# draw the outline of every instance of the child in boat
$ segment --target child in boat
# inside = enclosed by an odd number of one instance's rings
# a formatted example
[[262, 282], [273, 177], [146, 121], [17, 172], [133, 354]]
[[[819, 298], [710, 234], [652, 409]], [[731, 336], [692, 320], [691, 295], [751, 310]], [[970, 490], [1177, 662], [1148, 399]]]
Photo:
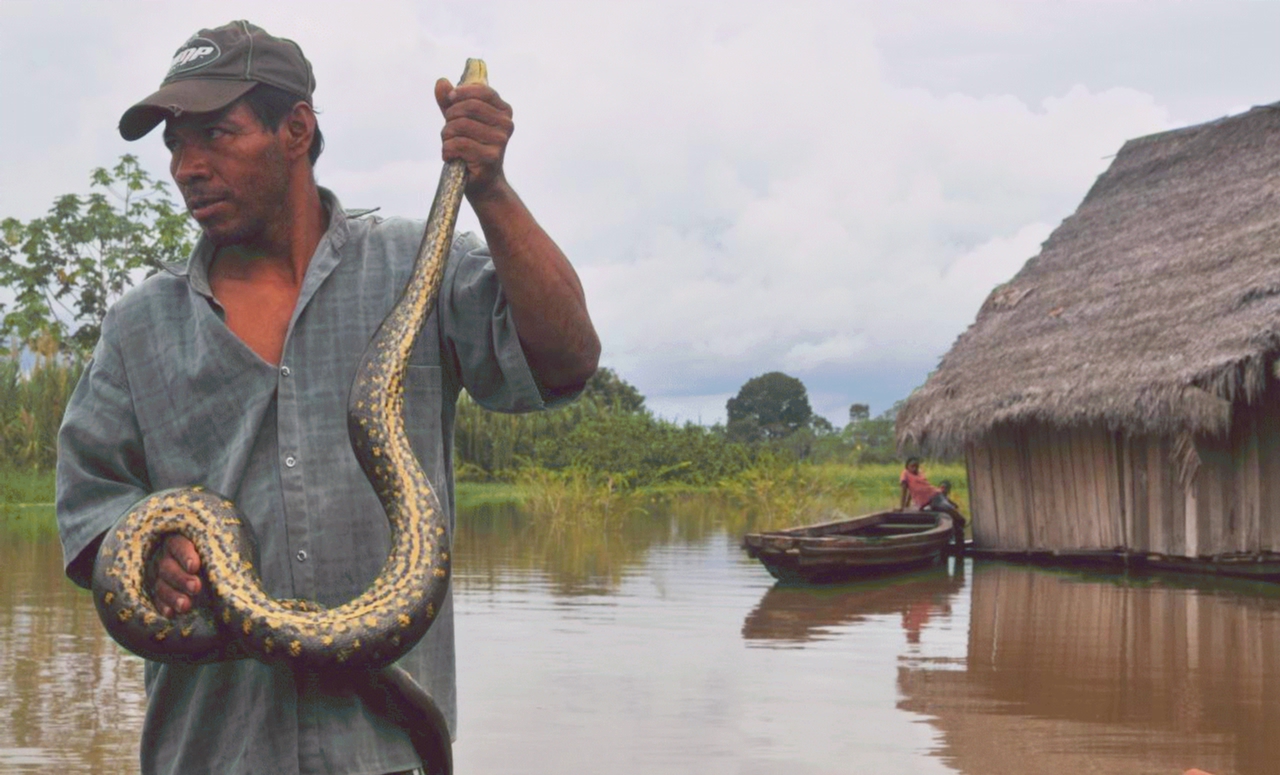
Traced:
[[957, 504], [949, 498], [951, 483], [944, 480], [939, 487], [932, 486], [920, 471], [920, 461], [918, 457], [909, 457], [906, 462], [900, 478], [902, 496], [899, 508], [905, 510], [910, 502], [917, 510], [931, 510], [945, 512], [952, 518], [955, 544], [963, 548], [966, 520], [960, 512]]

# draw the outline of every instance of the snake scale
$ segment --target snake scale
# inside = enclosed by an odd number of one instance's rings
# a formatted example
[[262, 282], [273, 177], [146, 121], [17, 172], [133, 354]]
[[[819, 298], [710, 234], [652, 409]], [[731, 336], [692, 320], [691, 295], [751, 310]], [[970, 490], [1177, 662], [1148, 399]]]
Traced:
[[[435, 306], [467, 179], [465, 162], [455, 161], [445, 164], [414, 266], [405, 290], [366, 348], [349, 394], [347, 420], [352, 449], [384, 508], [390, 526], [391, 549], [379, 575], [363, 593], [346, 603], [331, 609], [305, 600], [275, 600], [266, 593], [255, 568], [256, 551], [249, 523], [230, 500], [196, 486], [155, 492], [133, 506], [104, 537], [95, 561], [91, 590], [99, 616], [111, 636], [125, 648], [145, 658], [165, 662], [201, 663], [248, 658], [313, 670], [366, 669], [373, 680], [356, 687], [371, 705], [408, 727], [420, 754], [448, 755], [448, 731], [433, 701], [404, 670], [392, 665], [423, 637], [443, 603], [450, 577], [450, 536], [447, 516], [411, 448], [404, 428], [403, 389], [407, 363], [419, 332]], [[158, 609], [149, 594], [153, 579], [147, 564], [164, 537], [176, 532], [193, 541], [201, 558], [206, 589], [190, 612], [166, 618]], [[487, 83], [487, 70], [482, 60], [469, 59], [460, 83]]]

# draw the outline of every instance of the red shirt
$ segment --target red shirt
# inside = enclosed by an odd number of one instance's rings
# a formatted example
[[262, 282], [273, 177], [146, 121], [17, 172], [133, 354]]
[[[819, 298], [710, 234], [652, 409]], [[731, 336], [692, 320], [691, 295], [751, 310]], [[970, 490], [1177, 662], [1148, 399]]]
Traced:
[[900, 482], [906, 485], [909, 494], [912, 502], [917, 509], [921, 508], [929, 502], [941, 490], [931, 485], [923, 474], [914, 474], [905, 468], [900, 475]]

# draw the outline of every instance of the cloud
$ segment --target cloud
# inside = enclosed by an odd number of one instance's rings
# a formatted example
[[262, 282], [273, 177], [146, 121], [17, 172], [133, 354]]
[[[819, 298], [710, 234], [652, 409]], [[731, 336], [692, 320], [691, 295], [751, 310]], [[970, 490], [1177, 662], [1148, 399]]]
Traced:
[[[244, 16], [300, 42], [318, 73], [316, 100], [329, 144], [316, 173], [351, 207], [381, 206], [386, 214], [424, 216], [438, 171], [440, 118], [430, 90], [437, 76], [456, 77], [466, 56], [486, 57], [494, 85], [513, 106], [518, 127], [507, 158], [509, 178], [576, 265], [605, 345], [604, 359], [657, 404], [681, 412], [722, 403], [753, 375], [781, 369], [805, 381], [838, 423], [849, 403], [893, 389], [876, 412], [919, 382], [969, 321], [992, 286], [1010, 277], [1078, 202], [1124, 140], [1174, 125], [1164, 101], [1141, 89], [1053, 81], [1053, 90], [999, 93], [952, 83], [904, 80], [899, 52], [913, 40], [942, 39], [934, 4], [894, 14], [873, 3], [530, 3], [513, 0], [480, 5], [461, 3], [270, 4], [228, 1], [212, 19], [205, 8], [183, 4], [119, 3], [106, 10], [80, 6], [0, 4], [0, 69], [39, 66], [38, 80], [3, 79], [0, 100], [27, 108], [0, 118], [0, 136], [10, 150], [0, 162], [0, 179], [25, 183], [0, 187], [0, 214], [33, 217], [62, 192], [83, 189], [90, 165], [110, 163], [120, 152], [140, 152], [150, 170], [163, 175], [166, 161], [159, 141], [124, 144], [112, 129], [122, 110], [155, 86], [172, 51], [197, 28]], [[1014, 30], [990, 4], [963, 28], [976, 41], [1010, 40], [1021, 29], [1045, 37], [1053, 30], [1024, 9]], [[974, 74], [985, 72], [959, 42], [941, 52]], [[45, 54], [46, 41], [57, 38], [62, 54]]]

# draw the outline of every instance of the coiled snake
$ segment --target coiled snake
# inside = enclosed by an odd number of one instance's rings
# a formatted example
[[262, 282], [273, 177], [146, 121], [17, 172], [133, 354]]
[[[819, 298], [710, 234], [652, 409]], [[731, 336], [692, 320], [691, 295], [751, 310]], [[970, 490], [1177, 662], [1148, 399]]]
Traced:
[[[442, 715], [429, 695], [402, 669], [392, 664], [423, 637], [441, 607], [449, 581], [450, 525], [433, 488], [412, 451], [404, 428], [403, 387], [407, 363], [418, 333], [435, 306], [467, 178], [465, 162], [453, 161], [444, 167], [408, 286], [367, 347], [348, 399], [348, 428], [353, 451], [383, 506], [390, 524], [391, 550], [381, 572], [365, 593], [331, 610], [307, 601], [274, 599], [267, 595], [255, 568], [256, 551], [248, 524], [230, 500], [197, 487], [165, 490], [146, 497], [128, 511], [104, 537], [94, 565], [92, 591], [99, 616], [111, 636], [127, 649], [147, 659], [170, 662], [202, 663], [250, 657], [315, 670], [339, 668], [367, 671], [368, 680], [355, 683], [366, 702], [408, 728], [419, 754], [434, 771], [451, 771], [449, 735]], [[181, 533], [196, 545], [209, 592], [207, 604], [171, 618], [163, 616], [151, 599], [148, 561], [163, 538], [170, 533]], [[460, 83], [487, 83], [487, 71], [482, 60], [469, 59]]]

